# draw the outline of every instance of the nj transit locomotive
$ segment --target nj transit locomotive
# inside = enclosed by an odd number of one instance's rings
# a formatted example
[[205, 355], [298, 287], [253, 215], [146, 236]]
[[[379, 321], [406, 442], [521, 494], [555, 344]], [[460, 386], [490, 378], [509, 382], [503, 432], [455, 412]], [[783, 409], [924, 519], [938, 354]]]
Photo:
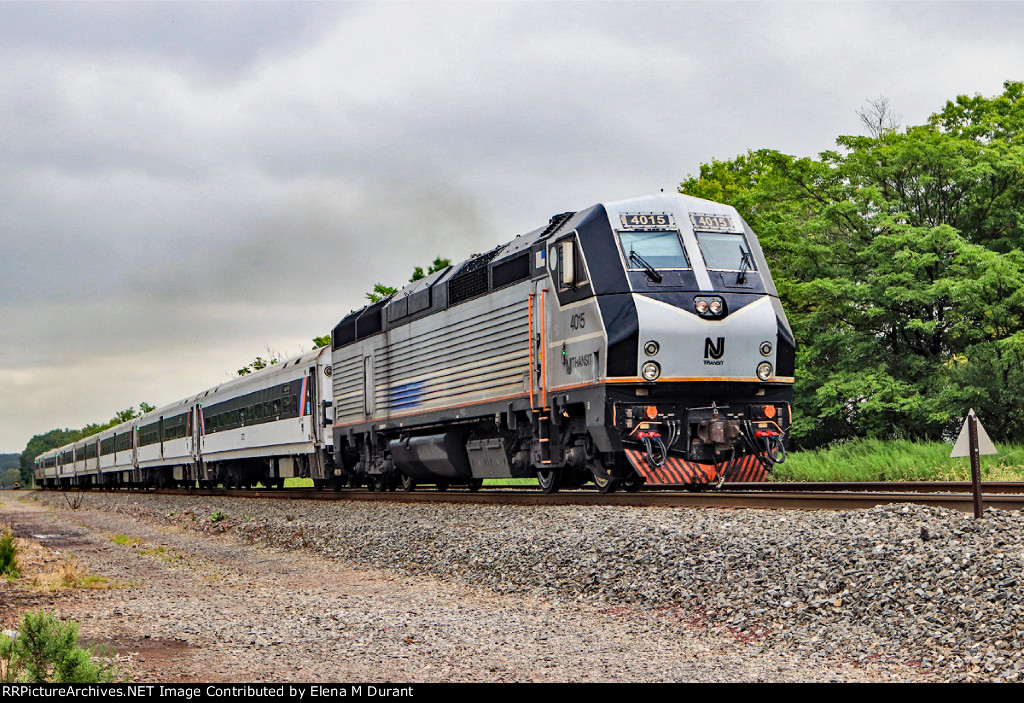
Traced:
[[597, 205], [551, 218], [547, 226], [413, 283], [392, 296], [349, 314], [333, 329], [329, 363], [324, 349], [209, 390], [96, 436], [38, 457], [37, 481], [50, 485], [276, 484], [287, 476], [308, 476], [319, 485], [366, 485], [373, 489], [414, 488], [418, 484], [478, 488], [485, 478], [536, 477], [546, 493], [592, 481], [603, 491], [635, 490], [645, 483], [702, 487], [724, 480], [761, 480], [784, 455], [784, 439], [790, 426], [795, 343], [756, 236], [732, 207], [680, 195], [665, 194]]
[[783, 441], [790, 426], [795, 342], [755, 235], [734, 208], [672, 193], [602, 204], [553, 217], [547, 226], [411, 284], [392, 296], [344, 317], [332, 334], [335, 469], [351, 480], [375, 487], [464, 484], [475, 490], [485, 478], [537, 476], [544, 492], [593, 480], [602, 491], [638, 488], [643, 482], [703, 486], [726, 479], [760, 480], [784, 454]]

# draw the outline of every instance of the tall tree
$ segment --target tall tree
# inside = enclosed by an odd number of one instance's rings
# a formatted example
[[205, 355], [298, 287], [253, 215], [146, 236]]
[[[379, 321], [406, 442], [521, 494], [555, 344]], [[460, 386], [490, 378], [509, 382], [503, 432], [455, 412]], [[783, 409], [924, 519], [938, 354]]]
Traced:
[[751, 152], [728, 162], [714, 162], [680, 185], [680, 192], [733, 203], [759, 233], [798, 340], [795, 440], [805, 447], [853, 436], [948, 437], [970, 406], [978, 410], [994, 437], [1012, 437], [1024, 430], [1024, 417], [1016, 408], [1014, 383], [1024, 378], [1022, 325], [1024, 314], [1024, 258], [1019, 218], [1024, 182], [1024, 106], [1020, 83], [1007, 83], [1004, 95], [997, 98], [958, 98], [924, 125], [837, 138], [839, 150], [823, 153], [816, 159], [798, 159], [770, 150]]
[[[450, 261], [449, 259], [438, 256], [429, 267], [426, 275], [423, 271], [422, 267], [416, 266], [408, 282], [413, 282], [450, 266]], [[386, 286], [380, 283], [376, 283], [372, 291], [368, 292], [365, 297], [372, 302], [377, 302], [397, 292], [397, 288]]]

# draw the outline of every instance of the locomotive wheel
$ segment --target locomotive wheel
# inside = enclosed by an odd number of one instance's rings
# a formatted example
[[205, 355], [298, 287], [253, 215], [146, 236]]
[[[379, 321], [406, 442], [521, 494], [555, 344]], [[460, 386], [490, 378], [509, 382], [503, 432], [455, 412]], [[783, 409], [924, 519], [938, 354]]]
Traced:
[[615, 477], [609, 469], [600, 459], [595, 458], [588, 461], [586, 472], [593, 481], [599, 492], [603, 494], [614, 492], [622, 482], [619, 478]]
[[471, 492], [475, 492], [479, 491], [483, 483], [483, 479], [471, 479], [468, 484], [468, 490]]
[[619, 483], [618, 479], [599, 477], [594, 475], [593, 480], [599, 492], [603, 494], [614, 492], [617, 488]]
[[366, 481], [366, 487], [368, 491], [372, 492], [376, 492], [378, 488], [377, 480], [372, 476], [367, 476]]
[[643, 484], [643, 480], [639, 478], [625, 479], [622, 484], [625, 491], [629, 493], [634, 493], [638, 491]]
[[538, 471], [538, 483], [541, 490], [547, 494], [552, 494], [558, 491], [561, 485], [561, 471], [555, 467], [548, 469], [543, 469]]
[[402, 487], [403, 491], [408, 492], [412, 492], [416, 489], [416, 484], [415, 480], [411, 477], [403, 475], [401, 479]]

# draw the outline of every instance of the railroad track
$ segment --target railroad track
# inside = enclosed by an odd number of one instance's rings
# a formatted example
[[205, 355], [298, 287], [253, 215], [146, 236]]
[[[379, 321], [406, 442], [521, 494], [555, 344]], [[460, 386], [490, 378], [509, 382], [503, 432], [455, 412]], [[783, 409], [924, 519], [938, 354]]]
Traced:
[[[795, 483], [727, 483], [718, 491], [699, 492], [646, 488], [636, 493], [601, 494], [593, 490], [568, 490], [553, 494], [545, 494], [526, 486], [489, 486], [477, 492], [458, 490], [440, 492], [428, 488], [413, 492], [374, 492], [358, 489], [344, 489], [340, 491], [317, 491], [313, 489], [288, 489], [280, 490], [172, 489], [146, 492], [154, 494], [283, 499], [413, 502], [488, 503], [519, 505], [600, 505], [670, 507], [768, 508], [835, 510], [863, 509], [879, 505], [905, 503], [949, 508], [968, 513], [974, 511], [970, 482]], [[1024, 482], [991, 482], [982, 484], [984, 506], [1005, 510], [1024, 509]]]

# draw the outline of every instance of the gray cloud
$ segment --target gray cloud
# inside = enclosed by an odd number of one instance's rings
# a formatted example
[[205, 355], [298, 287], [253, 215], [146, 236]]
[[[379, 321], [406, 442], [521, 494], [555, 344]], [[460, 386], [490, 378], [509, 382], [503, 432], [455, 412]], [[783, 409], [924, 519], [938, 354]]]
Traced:
[[459, 260], [539, 226], [556, 212], [675, 186], [704, 162], [765, 146], [806, 156], [834, 146], [835, 135], [859, 132], [855, 109], [884, 93], [908, 123], [919, 123], [957, 93], [995, 94], [1023, 63], [1019, 6], [1013, 3], [629, 3], [0, 3], [0, 349], [0, 451], [18, 451], [33, 433], [99, 420], [138, 400], [165, 403], [219, 381], [269, 346], [293, 354], [363, 301], [373, 283], [399, 284], [438, 254]]

